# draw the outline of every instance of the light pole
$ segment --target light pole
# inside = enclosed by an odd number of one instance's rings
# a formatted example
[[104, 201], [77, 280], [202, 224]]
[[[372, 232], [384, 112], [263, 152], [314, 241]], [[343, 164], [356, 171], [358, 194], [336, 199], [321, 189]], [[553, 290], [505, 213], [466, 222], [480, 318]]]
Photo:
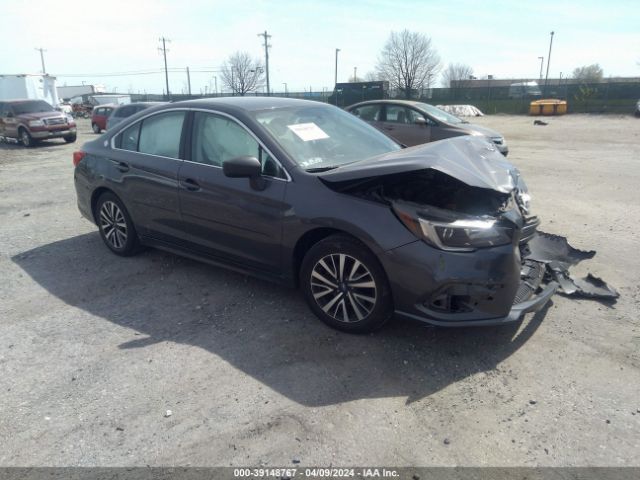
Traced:
[[354, 66], [354, 71], [353, 82], [357, 82], [357, 67]]
[[43, 52], [46, 51], [46, 50], [41, 47], [40, 48], [36, 48], [34, 49], [40, 52], [41, 59], [42, 71], [43, 75], [46, 75], [45, 63], [44, 58]]
[[553, 41], [554, 31], [550, 31], [550, 42], [549, 51], [547, 59], [547, 64], [545, 80], [544, 87], [544, 95], [546, 96], [547, 91], [547, 87], [549, 70], [551, 54], [552, 46]]
[[334, 83], [337, 84], [338, 60], [338, 54], [340, 51], [339, 47], [338, 49], [337, 47], [335, 50], [335, 79]]
[[288, 93], [287, 86], [287, 83], [285, 82], [283, 82], [284, 88], [285, 97]]
[[543, 56], [539, 56], [538, 58], [540, 61], [540, 70], [539, 79], [542, 80], [543, 72], [543, 68], [544, 58]]
[[215, 86], [214, 92], [216, 96], [218, 92], [217, 81], [217, 76], [214, 76], [214, 88]]

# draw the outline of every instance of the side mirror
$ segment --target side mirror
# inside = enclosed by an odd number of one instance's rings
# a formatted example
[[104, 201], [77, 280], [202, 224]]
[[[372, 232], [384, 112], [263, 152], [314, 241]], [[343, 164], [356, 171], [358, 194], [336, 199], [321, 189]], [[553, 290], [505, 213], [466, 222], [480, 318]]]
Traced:
[[233, 158], [224, 161], [222, 165], [224, 175], [231, 178], [249, 178], [251, 187], [256, 190], [264, 190], [267, 184], [265, 180], [261, 175], [261, 165], [258, 159], [252, 156], [241, 156]]
[[222, 165], [225, 176], [232, 178], [247, 178], [259, 176], [261, 172], [261, 165], [257, 158], [252, 156], [241, 156], [230, 159], [224, 161]]
[[423, 117], [416, 117], [414, 123], [420, 125], [426, 125], [427, 123], [426, 119]]

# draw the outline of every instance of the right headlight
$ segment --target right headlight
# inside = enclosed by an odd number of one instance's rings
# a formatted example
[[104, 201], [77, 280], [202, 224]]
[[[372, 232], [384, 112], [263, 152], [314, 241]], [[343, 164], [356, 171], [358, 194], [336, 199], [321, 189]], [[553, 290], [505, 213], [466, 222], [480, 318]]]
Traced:
[[504, 245], [512, 243], [514, 230], [511, 226], [502, 224], [495, 218], [460, 219], [444, 220], [427, 219], [420, 216], [415, 216], [405, 211], [395, 208], [396, 214], [403, 224], [417, 236], [429, 244], [437, 248], [448, 251], [467, 252], [482, 248]]

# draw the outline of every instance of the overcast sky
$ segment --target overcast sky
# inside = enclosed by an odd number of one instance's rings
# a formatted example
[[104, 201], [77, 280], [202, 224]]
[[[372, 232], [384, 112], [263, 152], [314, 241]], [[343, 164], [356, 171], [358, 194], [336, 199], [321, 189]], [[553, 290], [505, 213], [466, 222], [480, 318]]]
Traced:
[[[490, 74], [497, 78], [538, 77], [540, 65], [539, 56], [548, 56], [550, 30], [555, 31], [549, 77], [565, 76], [578, 66], [599, 62], [606, 76], [640, 76], [640, 4], [639, 0], [518, 2], [497, 0], [397, 1], [388, 0], [262, 1], [224, 0], [191, 1], [113, 0], [105, 2], [67, 0], [63, 2], [2, 0], [2, 41], [0, 45], [0, 73], [36, 73], [41, 70], [40, 56], [35, 47], [45, 47], [46, 72], [58, 76], [58, 84], [102, 83], [111, 91], [161, 93], [164, 88], [163, 60], [157, 49], [161, 35], [169, 38], [168, 66], [174, 69], [192, 68], [192, 91], [199, 93], [207, 85], [213, 88], [215, 74], [221, 87], [220, 74], [198, 70], [216, 70], [234, 51], [243, 50], [263, 60], [262, 38], [256, 35], [266, 29], [271, 34], [270, 69], [272, 90], [283, 91], [285, 81], [290, 91], [333, 89], [335, 49], [340, 47], [338, 81], [347, 81], [356, 66], [359, 76], [375, 69], [376, 59], [390, 32], [405, 29], [420, 32], [430, 37], [444, 64], [457, 62], [469, 64], [478, 78]], [[170, 72], [170, 91], [178, 93], [186, 89], [186, 73], [182, 70]], [[95, 75], [132, 71], [154, 71], [145, 75], [111, 76]]]

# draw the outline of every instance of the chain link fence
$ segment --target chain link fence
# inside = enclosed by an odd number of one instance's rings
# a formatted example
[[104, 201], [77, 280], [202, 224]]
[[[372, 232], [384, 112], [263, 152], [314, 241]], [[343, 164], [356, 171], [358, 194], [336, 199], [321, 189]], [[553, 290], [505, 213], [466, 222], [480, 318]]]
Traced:
[[[547, 85], [546, 92], [543, 84], [539, 86], [543, 93], [542, 98], [554, 98], [566, 100], [568, 105], [568, 113], [605, 113], [630, 114], [634, 112], [636, 103], [640, 98], [640, 82], [605, 81], [597, 83], [574, 83], [570, 80]], [[523, 95], [514, 97], [512, 89], [507, 85], [492, 85], [490, 80], [483, 87], [431, 88], [413, 92], [412, 99], [436, 105], [469, 104], [474, 105], [486, 114], [528, 114], [530, 101], [541, 98]], [[313, 100], [332, 104], [337, 101], [338, 106], [345, 107], [358, 101], [371, 99], [363, 93], [362, 98], [343, 98], [338, 94], [337, 99], [333, 92], [325, 90], [318, 92], [307, 91], [303, 92], [272, 93], [272, 96]], [[230, 96], [230, 92], [206, 95], [195, 95], [171, 94], [171, 101]], [[162, 95], [146, 94], [148, 95], [131, 94], [132, 101], [157, 101], [168, 100]], [[390, 90], [382, 96], [388, 98], [405, 98], [404, 92]], [[249, 93], [245, 96], [263, 96], [265, 93]]]

